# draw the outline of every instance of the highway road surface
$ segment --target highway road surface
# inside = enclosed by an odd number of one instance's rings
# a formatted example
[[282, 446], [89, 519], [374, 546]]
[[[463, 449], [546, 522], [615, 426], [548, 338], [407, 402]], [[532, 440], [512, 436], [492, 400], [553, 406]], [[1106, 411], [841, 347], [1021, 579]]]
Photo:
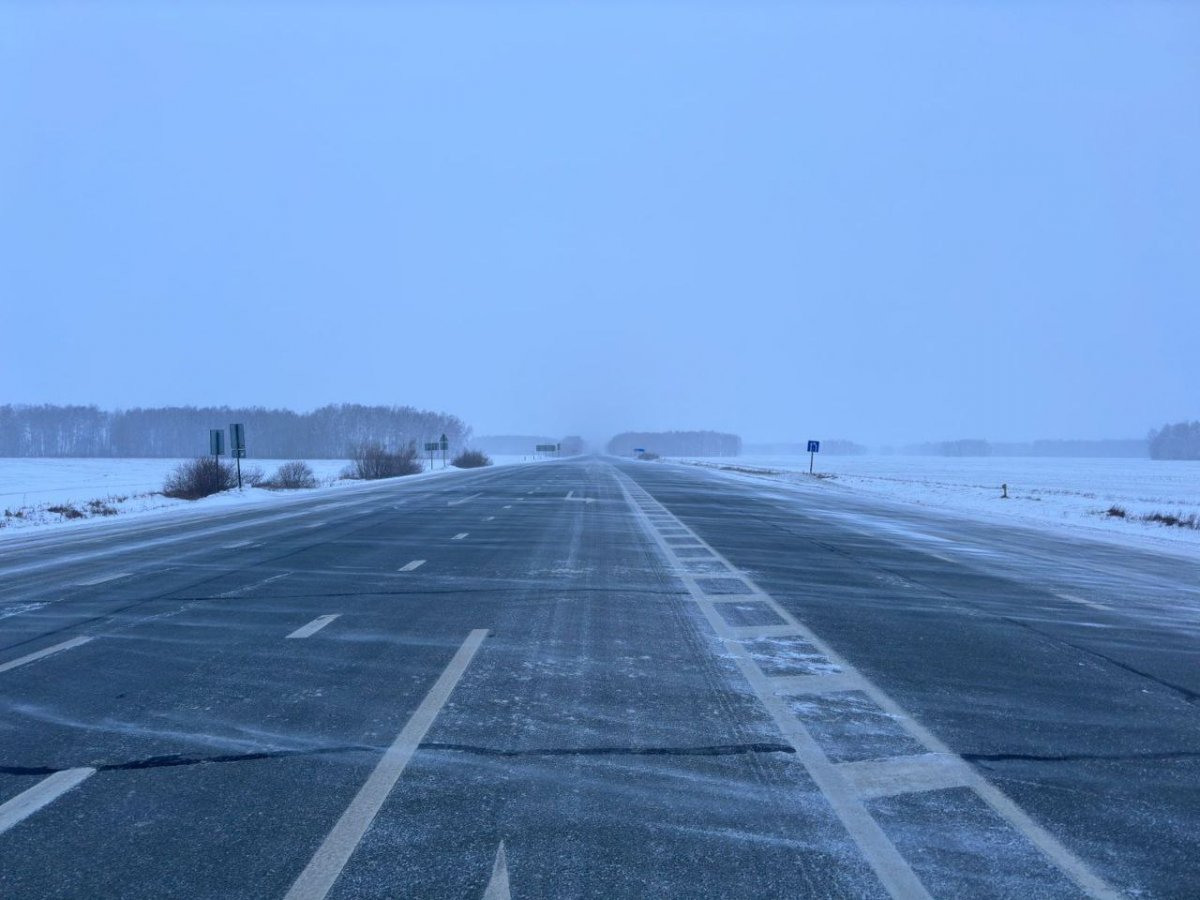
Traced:
[[676, 465], [582, 458], [394, 481], [173, 523], [133, 522], [0, 541], [0, 896], [7, 898], [945, 898], [1200, 897], [1200, 565], [1182, 558], [890, 505], [821, 484], [795, 488]]

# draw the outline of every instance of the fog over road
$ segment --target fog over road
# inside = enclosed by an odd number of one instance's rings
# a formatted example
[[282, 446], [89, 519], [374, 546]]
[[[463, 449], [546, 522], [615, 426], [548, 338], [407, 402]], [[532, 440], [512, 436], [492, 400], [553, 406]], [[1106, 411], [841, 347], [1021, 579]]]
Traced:
[[1200, 894], [1200, 566], [1178, 557], [954, 517], [839, 492], [743, 481], [684, 466], [581, 458], [370, 484], [354, 490], [168, 524], [116, 523], [77, 533], [12, 537], [0, 549], [0, 897], [492, 898], [627, 897], [1190, 897]]

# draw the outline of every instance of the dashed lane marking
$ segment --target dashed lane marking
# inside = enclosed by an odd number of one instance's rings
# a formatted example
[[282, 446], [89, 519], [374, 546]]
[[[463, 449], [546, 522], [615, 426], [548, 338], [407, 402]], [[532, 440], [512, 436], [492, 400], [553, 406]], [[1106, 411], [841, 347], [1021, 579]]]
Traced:
[[244, 547], [257, 546], [252, 540], [244, 540], [235, 542], [222, 545], [222, 549], [229, 550], [242, 548]]
[[481, 900], [511, 900], [511, 895], [505, 847], [503, 839], [499, 844], [493, 866], [492, 874]]
[[297, 629], [286, 636], [289, 639], [299, 639], [308, 638], [319, 631], [341, 615], [339, 614], [327, 614], [318, 617], [305, 625]]
[[488, 516], [483, 518], [483, 521], [486, 522], [493, 521], [495, 518], [495, 516]]
[[285, 900], [323, 900], [331, 889], [400, 777], [488, 633], [485, 628], [472, 631], [384, 755], [287, 893]]
[[447, 502], [447, 506], [454, 506], [463, 504], [484, 495], [480, 492], [461, 499], [450, 501]]
[[88, 767], [79, 767], [56, 772], [0, 806], [0, 834], [8, 830], [81, 783], [95, 773], [96, 769]]
[[470, 534], [467, 532], [463, 532], [457, 534], [452, 537], [452, 540], [461, 540], [467, 537]]
[[9, 671], [57, 653], [85, 644], [93, 639], [89, 636], [78, 636], [44, 649], [5, 663], [0, 664], [0, 673]]
[[120, 579], [129, 577], [133, 573], [125, 572], [114, 573], [93, 578], [89, 580], [77, 582], [75, 586], [87, 587], [94, 586]]
[[[970, 789], [1090, 897], [1117, 900], [1122, 895], [1097, 875], [1078, 857], [874, 685], [723, 556], [684, 525], [638, 484], [621, 474], [621, 488], [630, 507], [692, 597], [738, 667], [797, 754], [870, 865], [894, 898], [929, 898], [928, 890], [864, 804], [870, 797], [930, 790], [948, 783]], [[850, 767], [834, 764], [792, 708], [788, 695], [814, 692], [814, 686], [823, 678], [839, 678], [829, 688], [861, 692], [928, 752], [921, 754], [891, 757], [877, 766]], [[748, 646], [759, 639], [790, 636], [803, 639], [828, 661], [829, 674], [787, 679], [767, 677]], [[734, 576], [746, 583], [740, 599], [757, 601], [772, 609], [785, 625], [731, 626], [722, 616], [706, 585], [718, 591]], [[649, 514], [671, 522], [671, 532], [684, 531], [712, 552], [725, 577], [709, 580], [688, 570], [689, 560], [679, 558]]]
[[425, 564], [426, 560], [422, 559], [416, 559], [418, 560], [413, 560], [406, 564], [397, 571], [401, 572], [410, 572], [415, 570]]

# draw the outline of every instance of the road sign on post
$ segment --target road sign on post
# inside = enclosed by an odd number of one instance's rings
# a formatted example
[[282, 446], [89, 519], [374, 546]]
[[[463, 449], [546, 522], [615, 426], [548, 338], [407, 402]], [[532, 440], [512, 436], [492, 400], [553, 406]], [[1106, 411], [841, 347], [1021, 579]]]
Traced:
[[816, 452], [819, 452], [820, 446], [820, 442], [818, 441], [809, 440], [807, 443], [807, 449], [810, 454], [810, 474], [813, 474], [813, 467]]
[[236, 460], [238, 485], [240, 491], [242, 487], [242, 482], [240, 470], [240, 459], [245, 456], [245, 447], [244, 426], [241, 424], [231, 424], [229, 428], [230, 440], [230, 449]]
[[558, 444], [537, 444], [535, 447], [535, 453], [553, 453], [557, 452]]
[[218, 459], [224, 452], [224, 431], [220, 429], [210, 429], [210, 454]]
[[449, 447], [449, 443], [447, 435], [443, 433], [440, 439], [440, 444], [443, 462], [443, 468], [446, 468], [447, 454]]
[[440, 441], [433, 441], [431, 442], [425, 442], [424, 447], [425, 451], [430, 454], [430, 468], [433, 469], [434, 463], [434, 455], [440, 448]]

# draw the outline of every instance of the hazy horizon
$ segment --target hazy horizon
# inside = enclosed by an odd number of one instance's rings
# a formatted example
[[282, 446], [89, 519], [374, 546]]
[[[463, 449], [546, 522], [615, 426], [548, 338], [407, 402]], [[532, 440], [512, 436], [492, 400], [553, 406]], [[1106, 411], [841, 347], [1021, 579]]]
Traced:
[[844, 438], [872, 446], [942, 440], [1133, 439], [1168, 422], [1199, 418], [1200, 120], [1200, 7], [1169, 3], [846, 3], [705, 5], [383, 4], [0, 5], [0, 242], [5, 334], [0, 403], [93, 403], [106, 409], [175, 404], [285, 407], [303, 411], [334, 402], [408, 405], [460, 415], [478, 434], [580, 434], [596, 445], [618, 431], [715, 429], [758, 443]]

